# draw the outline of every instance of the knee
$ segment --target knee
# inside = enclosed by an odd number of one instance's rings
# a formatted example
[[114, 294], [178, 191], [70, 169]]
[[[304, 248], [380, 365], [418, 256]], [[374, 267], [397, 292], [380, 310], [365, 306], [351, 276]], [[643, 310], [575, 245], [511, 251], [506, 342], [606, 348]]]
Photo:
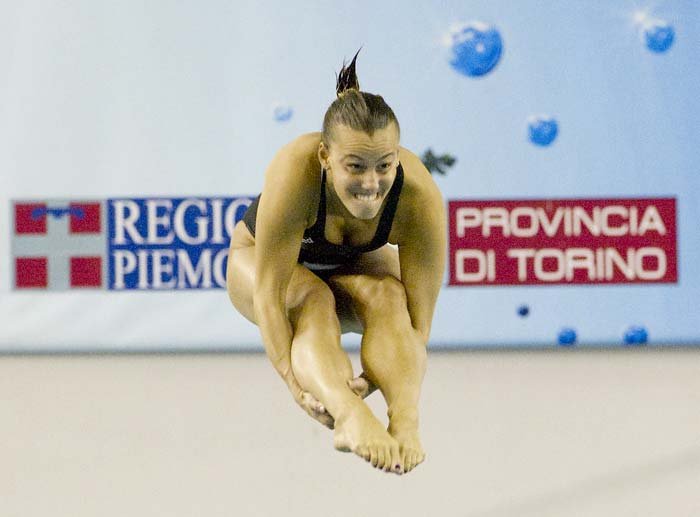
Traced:
[[235, 255], [233, 248], [229, 253], [226, 274], [226, 286], [229, 299], [236, 310], [249, 320], [255, 323], [255, 317], [253, 307], [253, 295], [254, 273], [246, 261], [251, 254], [245, 249], [237, 249]]
[[307, 306], [311, 307], [313, 306], [316, 311], [326, 313], [326, 312], [333, 313], [335, 312], [335, 299], [334, 295], [328, 286], [322, 283], [318, 283], [318, 284], [308, 288], [303, 292], [302, 299], [302, 303]]
[[236, 306], [237, 292], [239, 287], [237, 282], [236, 276], [234, 272], [234, 267], [232, 258], [230, 253], [229, 255], [226, 273], [226, 286], [228, 295], [230, 300], [234, 306]]
[[297, 329], [302, 328], [316, 332], [328, 332], [339, 333], [340, 329], [340, 325], [336, 311], [336, 301], [334, 295], [327, 285], [319, 283], [318, 285], [310, 286], [297, 296], [296, 302], [290, 305], [288, 317], [293, 326]]
[[407, 312], [407, 298], [404, 286], [397, 278], [388, 275], [381, 277], [372, 277], [365, 292], [365, 302], [370, 309], [378, 309], [384, 312], [401, 313]]

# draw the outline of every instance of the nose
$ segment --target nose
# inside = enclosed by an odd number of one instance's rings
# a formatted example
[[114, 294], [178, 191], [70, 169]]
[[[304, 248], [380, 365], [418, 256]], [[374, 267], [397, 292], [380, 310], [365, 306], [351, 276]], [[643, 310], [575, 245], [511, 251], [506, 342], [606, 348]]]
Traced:
[[362, 189], [367, 192], [376, 192], [379, 187], [379, 178], [375, 171], [368, 171], [363, 177], [362, 185]]

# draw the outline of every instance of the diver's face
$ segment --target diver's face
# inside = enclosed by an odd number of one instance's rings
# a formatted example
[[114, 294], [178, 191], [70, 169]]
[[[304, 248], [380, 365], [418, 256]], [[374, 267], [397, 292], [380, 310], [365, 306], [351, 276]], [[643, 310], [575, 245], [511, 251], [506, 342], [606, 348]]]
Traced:
[[392, 123], [383, 129], [376, 130], [372, 136], [344, 125], [338, 125], [333, 130], [333, 139], [328, 148], [322, 142], [319, 147], [319, 160], [327, 172], [329, 187], [348, 212], [354, 217], [360, 219], [372, 219], [377, 215], [386, 196], [394, 182], [398, 163], [399, 143], [399, 134], [396, 125]]

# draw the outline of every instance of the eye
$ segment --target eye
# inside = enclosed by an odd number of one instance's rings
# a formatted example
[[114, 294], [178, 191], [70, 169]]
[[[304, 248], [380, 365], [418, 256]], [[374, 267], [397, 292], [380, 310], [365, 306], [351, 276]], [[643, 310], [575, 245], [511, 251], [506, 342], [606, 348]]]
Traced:
[[355, 163], [351, 163], [347, 165], [349, 169], [354, 170], [359, 170], [363, 169], [363, 166], [361, 164]]

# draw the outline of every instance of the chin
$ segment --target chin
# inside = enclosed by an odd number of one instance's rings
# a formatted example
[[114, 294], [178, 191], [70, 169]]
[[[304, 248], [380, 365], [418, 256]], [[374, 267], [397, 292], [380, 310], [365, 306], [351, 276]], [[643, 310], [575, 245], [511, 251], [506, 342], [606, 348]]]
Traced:
[[369, 213], [362, 211], [364, 212], [358, 213], [353, 213], [353, 216], [358, 219], [363, 220], [369, 220], [373, 219], [376, 215], [376, 212]]
[[379, 212], [381, 207], [381, 203], [374, 207], [358, 207], [352, 212], [355, 217], [359, 219], [365, 220], [369, 220], [375, 218]]

